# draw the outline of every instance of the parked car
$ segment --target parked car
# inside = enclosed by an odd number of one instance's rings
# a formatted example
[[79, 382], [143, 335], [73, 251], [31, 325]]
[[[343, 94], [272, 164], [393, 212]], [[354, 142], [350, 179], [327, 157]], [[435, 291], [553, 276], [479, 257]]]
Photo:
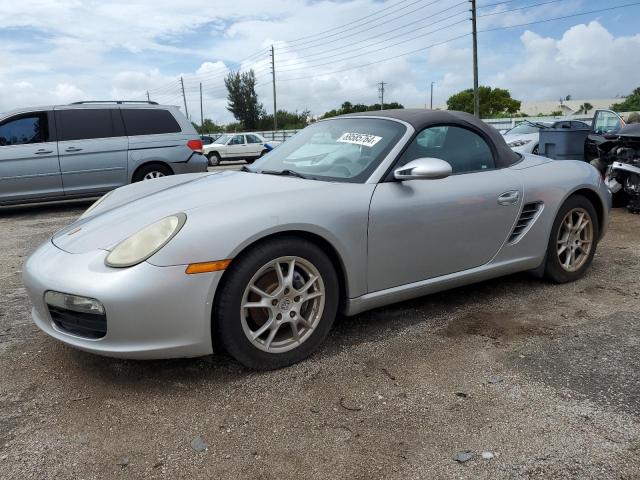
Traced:
[[617, 139], [619, 132], [625, 123], [621, 116], [610, 110], [603, 109], [595, 111], [589, 134], [585, 142], [585, 161], [591, 161], [597, 159], [600, 155], [599, 146], [606, 142]]
[[0, 117], [0, 205], [4, 205], [98, 196], [128, 183], [176, 174], [206, 171], [207, 162], [202, 153], [202, 142], [190, 122], [175, 107], [158, 105], [152, 102], [81, 102], [69, 105], [14, 110]]
[[539, 154], [539, 133], [541, 129], [549, 128], [586, 129], [591, 128], [585, 122], [573, 120], [561, 120], [553, 122], [534, 122], [526, 120], [503, 134], [508, 145], [515, 151], [522, 153], [531, 153], [535, 155]]
[[216, 134], [201, 135], [200, 138], [202, 139], [203, 145], [204, 146], [211, 144], [223, 134], [219, 133], [221, 134], [216, 133]]
[[512, 151], [498, 132], [468, 113], [406, 109], [352, 114], [316, 122], [244, 170], [177, 176], [122, 187], [102, 198], [77, 220], [38, 248], [23, 266], [23, 278], [32, 303], [34, 323], [50, 336], [80, 349], [109, 356], [148, 359], [207, 355], [215, 348], [223, 349], [244, 365], [258, 369], [279, 368], [301, 360], [318, 348], [329, 332], [339, 309], [347, 315], [430, 293], [529, 269], [559, 284], [583, 277], [607, 228], [611, 197], [597, 170], [585, 161], [557, 161]]
[[245, 134], [224, 134], [217, 138], [210, 144], [204, 146], [204, 153], [208, 160], [210, 166], [218, 165], [222, 160], [244, 160], [250, 163], [266, 154], [281, 142], [268, 141], [263, 137], [256, 133], [247, 133]]

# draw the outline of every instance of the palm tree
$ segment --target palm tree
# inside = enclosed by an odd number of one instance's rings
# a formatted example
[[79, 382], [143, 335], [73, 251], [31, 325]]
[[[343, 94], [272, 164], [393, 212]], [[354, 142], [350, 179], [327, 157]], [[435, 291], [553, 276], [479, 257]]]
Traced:
[[593, 105], [588, 102], [585, 102], [585, 103], [581, 105], [579, 110], [578, 113], [582, 113], [587, 114], [588, 112], [594, 108]]

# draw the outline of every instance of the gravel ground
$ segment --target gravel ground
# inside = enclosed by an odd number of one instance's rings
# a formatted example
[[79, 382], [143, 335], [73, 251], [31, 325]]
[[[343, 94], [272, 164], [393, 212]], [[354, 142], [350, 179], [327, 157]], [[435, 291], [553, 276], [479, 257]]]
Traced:
[[187, 360], [140, 362], [109, 359], [75, 351], [44, 335], [32, 324], [19, 270], [26, 256], [55, 231], [81, 213], [87, 203], [1, 210], [0, 218], [0, 479], [182, 478], [362, 478], [540, 478], [640, 479], [640, 322], [640, 217], [615, 210], [610, 230], [587, 277], [572, 285], [552, 286], [523, 274], [483, 283], [341, 319], [320, 352], [301, 364], [275, 372], [249, 372], [221, 355]]

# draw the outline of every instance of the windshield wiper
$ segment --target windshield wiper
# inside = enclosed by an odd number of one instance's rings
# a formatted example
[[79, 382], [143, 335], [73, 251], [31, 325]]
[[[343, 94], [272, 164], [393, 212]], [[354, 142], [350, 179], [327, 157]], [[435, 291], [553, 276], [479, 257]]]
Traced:
[[310, 179], [311, 177], [305, 175], [293, 170], [287, 169], [285, 169], [280, 171], [274, 170], [261, 170], [260, 173], [265, 174], [273, 175], [288, 176], [296, 177], [304, 179]]

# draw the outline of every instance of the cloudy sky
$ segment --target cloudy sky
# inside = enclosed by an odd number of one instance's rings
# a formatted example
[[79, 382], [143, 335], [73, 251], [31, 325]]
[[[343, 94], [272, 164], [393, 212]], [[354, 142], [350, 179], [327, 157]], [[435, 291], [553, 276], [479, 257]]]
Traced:
[[[223, 78], [230, 69], [255, 69], [258, 79], [258, 93], [268, 112], [273, 110], [269, 48], [275, 47], [278, 107], [321, 114], [345, 101], [375, 103], [378, 99], [377, 82], [386, 82], [385, 101], [398, 101], [407, 106], [423, 106], [428, 102], [430, 82], [435, 82], [435, 105], [444, 103], [450, 94], [472, 86], [471, 44], [468, 2], [459, 0], [226, 0], [153, 0], [0, 0], [0, 111], [23, 106], [55, 104], [87, 99], [144, 99], [148, 90], [152, 100], [182, 106], [179, 78], [183, 76], [189, 112], [196, 123], [200, 121], [199, 84], [204, 86], [204, 116], [223, 123], [233, 120], [227, 111]], [[625, 94], [640, 85], [640, 5], [632, 0], [478, 0], [480, 84], [509, 88], [519, 100], [553, 100], [570, 94], [574, 98], [609, 98]], [[629, 7], [574, 16], [580, 13], [634, 3]], [[542, 20], [558, 17], [567, 17], [550, 23]]]

